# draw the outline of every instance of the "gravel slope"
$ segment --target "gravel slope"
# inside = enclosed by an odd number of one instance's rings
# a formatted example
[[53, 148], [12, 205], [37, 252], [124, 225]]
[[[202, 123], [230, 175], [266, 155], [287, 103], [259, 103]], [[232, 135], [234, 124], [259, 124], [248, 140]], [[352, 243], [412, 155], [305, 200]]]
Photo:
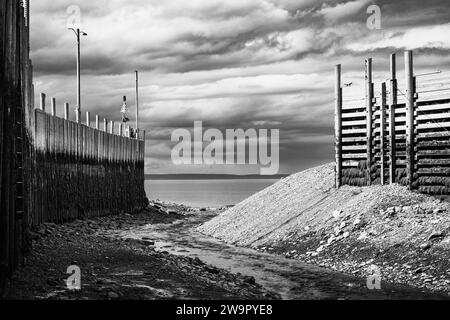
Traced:
[[334, 164], [329, 164], [308, 170], [289, 177], [255, 195], [200, 227], [199, 231], [233, 244], [253, 247], [261, 250], [280, 254], [337, 270], [363, 276], [367, 275], [367, 268], [374, 265], [381, 269], [384, 279], [392, 282], [409, 284], [450, 293], [450, 203], [439, 199], [412, 192], [399, 185], [373, 186], [364, 188], [344, 186], [337, 191], [334, 187]]
[[311, 214], [320, 203], [333, 192], [334, 167], [330, 165], [320, 166], [286, 178], [237, 205], [223, 214], [202, 226], [199, 230], [204, 233], [237, 245], [257, 247], [286, 233], [286, 229], [300, 226], [313, 217]]

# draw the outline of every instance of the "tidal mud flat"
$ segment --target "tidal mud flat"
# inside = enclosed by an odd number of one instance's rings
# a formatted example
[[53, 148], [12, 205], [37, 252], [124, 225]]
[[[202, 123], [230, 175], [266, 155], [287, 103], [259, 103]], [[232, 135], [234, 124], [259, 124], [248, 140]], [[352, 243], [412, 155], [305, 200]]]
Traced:
[[[44, 299], [59, 300], [136, 300], [187, 299], [202, 300], [215, 299], [226, 300], [279, 299], [278, 295], [269, 292], [255, 282], [254, 278], [229, 273], [224, 270], [207, 265], [199, 259], [173, 255], [163, 251], [158, 252], [153, 241], [149, 239], [133, 239], [116, 236], [118, 232], [125, 232], [150, 225], [168, 224], [185, 219], [185, 215], [177, 214], [176, 210], [186, 214], [185, 209], [179, 208], [163, 211], [153, 208], [134, 214], [124, 214], [75, 222], [62, 225], [46, 224], [33, 233], [33, 248], [25, 263], [10, 282], [6, 297], [10, 300], [40, 300]], [[67, 268], [73, 265], [79, 266], [81, 270], [81, 279], [82, 291], [72, 291], [67, 288], [66, 281], [68, 277]]]
[[[183, 206], [153, 203], [146, 211], [134, 214], [123, 214], [116, 216], [80, 221], [64, 225], [46, 224], [33, 234], [34, 240], [33, 250], [26, 264], [12, 280], [7, 299], [101, 300], [105, 299], [118, 300], [192, 299], [196, 300], [235, 299], [243, 300], [308, 299], [440, 299], [446, 297], [439, 294], [404, 286], [384, 284], [382, 290], [369, 290], [366, 285], [366, 279], [336, 272], [273, 254], [264, 253], [251, 249], [230, 245], [199, 233], [195, 228], [218, 215], [224, 210], [194, 209]], [[78, 265], [81, 270], [82, 291], [68, 291], [65, 281], [68, 277], [66, 272], [69, 265]]]

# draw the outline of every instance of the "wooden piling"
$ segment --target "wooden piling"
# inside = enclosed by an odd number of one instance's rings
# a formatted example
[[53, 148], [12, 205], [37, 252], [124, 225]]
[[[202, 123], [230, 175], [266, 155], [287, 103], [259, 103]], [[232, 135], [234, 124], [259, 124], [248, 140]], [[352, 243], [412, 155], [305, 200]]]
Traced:
[[90, 123], [91, 121], [90, 116], [90, 112], [86, 112], [86, 126], [90, 127]]
[[407, 170], [408, 186], [411, 190], [413, 186], [414, 172], [414, 152], [415, 148], [414, 137], [414, 102], [415, 92], [414, 87], [413, 56], [413, 51], [405, 51], [405, 69], [406, 91], [406, 160]]
[[381, 159], [380, 172], [381, 183], [383, 186], [386, 182], [385, 178], [386, 166], [386, 153], [385, 155], [386, 149], [385, 143], [386, 141], [385, 137], [386, 127], [386, 115], [387, 95], [386, 84], [384, 81], [382, 84], [381, 93], [380, 116], [380, 155]]
[[52, 116], [56, 116], [56, 98], [52, 97], [51, 104], [51, 114]]
[[390, 82], [390, 86], [389, 117], [389, 130], [390, 148], [389, 157], [390, 169], [389, 167], [390, 184], [396, 183], [396, 139], [395, 114], [396, 108], [398, 101], [398, 93], [396, 73], [396, 54], [391, 54], [390, 59], [390, 69], [391, 77]]
[[40, 109], [41, 111], [45, 111], [46, 103], [46, 95], [45, 93], [41, 93], [40, 100]]
[[336, 188], [342, 187], [342, 98], [341, 75], [341, 65], [337, 65], [335, 68], [335, 150], [336, 156], [335, 160], [336, 164], [335, 171], [336, 169], [335, 184]]
[[98, 131], [100, 128], [100, 126], [99, 117], [100, 116], [96, 115], [95, 120], [95, 127]]
[[367, 174], [366, 172], [368, 186], [372, 184], [372, 178], [371, 174], [373, 161], [373, 111], [374, 89], [372, 79], [372, 59], [368, 58], [365, 62], [365, 72], [366, 94], [366, 129], [367, 151]]
[[69, 120], [69, 103], [65, 103], [64, 106], [64, 118], [65, 120]]

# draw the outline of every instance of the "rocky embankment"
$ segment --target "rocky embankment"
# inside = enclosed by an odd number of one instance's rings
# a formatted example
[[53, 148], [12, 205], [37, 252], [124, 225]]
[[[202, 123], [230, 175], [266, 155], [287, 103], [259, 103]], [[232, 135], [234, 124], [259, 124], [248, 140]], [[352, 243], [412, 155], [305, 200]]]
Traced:
[[[69, 299], [92, 300], [106, 299], [114, 300], [193, 299], [273, 299], [278, 297], [269, 293], [256, 283], [254, 278], [228, 272], [224, 270], [207, 265], [198, 259], [171, 255], [166, 252], [157, 252], [151, 239], [128, 239], [117, 236], [123, 231], [131, 230], [151, 224], [171, 223], [182, 219], [192, 211], [198, 211], [182, 206], [166, 207], [162, 204], [155, 204], [147, 211], [135, 214], [126, 214], [83, 221], [79, 220], [65, 225], [46, 224], [32, 233], [33, 247], [24, 267], [16, 274], [9, 286], [6, 299], [50, 299], [65, 300]], [[82, 291], [69, 291], [65, 282], [69, 275], [65, 273], [70, 265], [77, 265], [81, 270], [81, 279]]]
[[308, 170], [285, 179], [250, 198], [199, 228], [201, 232], [234, 244], [251, 247], [264, 251], [312, 263], [339, 271], [365, 277], [375, 270], [380, 274], [382, 281], [412, 285], [438, 291], [450, 293], [450, 204], [445, 200], [411, 192], [399, 185], [375, 186], [363, 188], [346, 186], [338, 190], [334, 188], [334, 166], [330, 164]]

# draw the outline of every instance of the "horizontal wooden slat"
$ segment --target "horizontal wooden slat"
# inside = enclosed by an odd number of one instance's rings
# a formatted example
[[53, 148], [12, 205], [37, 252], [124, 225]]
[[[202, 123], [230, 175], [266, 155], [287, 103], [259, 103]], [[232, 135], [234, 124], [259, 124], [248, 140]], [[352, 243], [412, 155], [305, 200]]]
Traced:
[[359, 120], [355, 121], [342, 121], [342, 125], [343, 127], [350, 126], [365, 126], [367, 122], [366, 120]]
[[343, 151], [349, 151], [362, 150], [366, 150], [367, 148], [367, 146], [365, 145], [359, 145], [345, 146], [345, 145], [342, 147]]
[[417, 142], [417, 147], [420, 148], [427, 148], [446, 147], [450, 147], [450, 140], [448, 141], [422, 141], [418, 143]]
[[419, 166], [420, 165], [450, 165], [450, 159], [422, 159], [418, 161]]
[[342, 155], [343, 159], [365, 159], [367, 158], [367, 154], [366, 153], [363, 153], [359, 154], [344, 154]]
[[450, 128], [450, 122], [437, 122], [439, 123], [434, 123], [418, 124], [417, 127], [418, 130], [430, 129], [445, 128]]
[[364, 117], [364, 118], [366, 117], [366, 113], [364, 112], [356, 112], [354, 113], [343, 113], [342, 116], [343, 119], [352, 118], [360, 118]]
[[424, 139], [441, 138], [445, 138], [449, 137], [450, 139], [450, 132], [448, 131], [444, 132], [431, 132], [433, 133], [428, 132], [424, 133], [425, 132], [420, 132], [415, 136], [420, 139]]
[[450, 174], [450, 168], [434, 167], [431, 168], [419, 168], [417, 172], [420, 176], [441, 175], [446, 175]]
[[359, 161], [349, 160], [347, 161], [343, 161], [342, 166], [345, 167], [358, 167], [359, 165]]
[[367, 141], [367, 137], [366, 136], [363, 136], [359, 137], [343, 137], [342, 140], [343, 143], [350, 143], [361, 142], [365, 142]]
[[438, 104], [436, 105], [432, 105], [418, 106], [417, 109], [418, 112], [423, 112], [438, 111], [442, 111], [449, 110], [450, 108], [450, 104]]
[[347, 129], [342, 131], [342, 134], [345, 135], [360, 134], [364, 134], [366, 133], [366, 129], [365, 128], [363, 129]]
[[438, 113], [436, 114], [421, 114], [417, 115], [416, 119], [419, 121], [437, 120], [444, 119], [450, 119], [450, 113]]

